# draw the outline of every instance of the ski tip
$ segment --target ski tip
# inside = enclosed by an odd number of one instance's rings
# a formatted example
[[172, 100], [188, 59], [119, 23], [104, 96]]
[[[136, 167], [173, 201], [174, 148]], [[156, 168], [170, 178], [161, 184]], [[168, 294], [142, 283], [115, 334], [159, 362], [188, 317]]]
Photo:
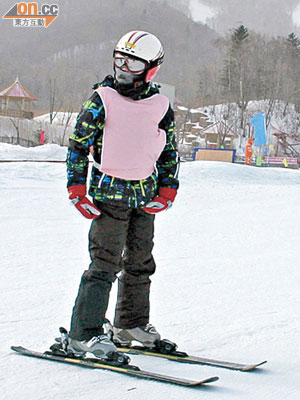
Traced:
[[14, 351], [18, 351], [16, 352], [21, 351], [25, 349], [21, 346], [11, 346], [10, 349]]
[[210, 377], [206, 379], [204, 379], [200, 381], [191, 382], [188, 386], [199, 386], [204, 385], [206, 384], [215, 382], [219, 380], [219, 377], [217, 376], [213, 376], [215, 377]]
[[213, 376], [215, 377], [211, 377], [203, 381], [205, 382], [202, 383], [211, 383], [219, 380], [219, 377], [217, 376]]
[[246, 365], [246, 366], [242, 368], [242, 371], [251, 371], [267, 363], [267, 360], [266, 360], [264, 361], [263, 361], [259, 363], [250, 365]]

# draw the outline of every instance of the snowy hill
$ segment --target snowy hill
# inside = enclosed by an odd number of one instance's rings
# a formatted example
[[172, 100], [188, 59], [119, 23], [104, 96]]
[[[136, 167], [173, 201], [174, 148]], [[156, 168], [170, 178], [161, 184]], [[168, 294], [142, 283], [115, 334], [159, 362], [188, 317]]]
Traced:
[[[137, 400], [192, 399], [223, 400], [283, 399], [298, 400], [300, 395], [299, 366], [300, 296], [299, 242], [300, 236], [300, 176], [298, 171], [282, 169], [263, 169], [225, 163], [195, 162], [182, 164], [180, 192], [172, 209], [156, 217], [155, 254], [158, 272], [153, 276], [151, 321], [165, 337], [178, 342], [180, 349], [196, 355], [245, 362], [268, 360], [268, 364], [255, 373], [242, 373], [208, 367], [179, 364], [169, 361], [132, 356], [132, 362], [146, 369], [195, 379], [215, 375], [221, 379], [208, 388], [189, 389], [127, 377], [110, 372], [89, 370], [18, 356], [10, 351], [10, 345], [20, 345], [44, 351], [57, 335], [59, 326], [69, 327], [69, 320], [82, 272], [88, 267], [89, 259], [87, 241], [89, 222], [80, 216], [67, 199], [64, 164], [38, 163], [0, 163], [1, 211], [2, 276], [0, 286], [1, 321], [0, 374], [2, 398], [6, 400], [72, 400], [108, 399]], [[114, 286], [108, 316], [112, 319], [116, 290]]]
[[[267, 115], [271, 114], [271, 125], [278, 129], [291, 134], [297, 134], [299, 131], [299, 120], [300, 116], [294, 104], [286, 104], [285, 102], [278, 100], [259, 100], [255, 101], [249, 101], [249, 102], [243, 116], [246, 121], [250, 122], [251, 117], [259, 112], [263, 112]], [[212, 105], [206, 106], [191, 110], [191, 112], [199, 111], [207, 115], [209, 120], [212, 122], [216, 122], [221, 120], [225, 120], [228, 126], [236, 130], [240, 127], [241, 110], [239, 108], [236, 103]]]
[[[62, 112], [56, 112], [55, 115], [53, 122], [54, 125], [60, 125], [64, 126], [66, 125], [69, 127], [74, 128], [76, 124], [78, 113], [76, 112], [72, 113]], [[37, 121], [47, 122], [50, 123], [50, 114], [48, 113], [49, 114], [44, 114], [34, 118]]]

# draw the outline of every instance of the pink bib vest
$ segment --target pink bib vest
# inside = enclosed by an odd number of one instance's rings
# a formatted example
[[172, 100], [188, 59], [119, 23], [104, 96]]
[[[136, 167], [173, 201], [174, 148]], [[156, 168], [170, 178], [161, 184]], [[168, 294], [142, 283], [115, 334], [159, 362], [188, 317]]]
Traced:
[[158, 125], [168, 110], [169, 104], [168, 98], [160, 94], [157, 94], [145, 99], [135, 101], [129, 98], [122, 96], [115, 90], [109, 87], [103, 87], [96, 90], [102, 100], [105, 110], [105, 124], [103, 134], [103, 142], [101, 158], [101, 162], [99, 166], [100, 171], [112, 176], [128, 180], [139, 180], [147, 178], [154, 172], [155, 164], [164, 148], [166, 143], [166, 134], [164, 130], [159, 129]]

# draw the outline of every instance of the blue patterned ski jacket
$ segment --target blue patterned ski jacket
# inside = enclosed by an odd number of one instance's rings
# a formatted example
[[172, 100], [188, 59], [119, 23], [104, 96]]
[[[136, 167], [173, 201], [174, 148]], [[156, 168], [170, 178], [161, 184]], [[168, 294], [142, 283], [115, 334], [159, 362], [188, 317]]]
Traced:
[[[89, 193], [95, 200], [125, 207], [131, 207], [135, 208], [142, 207], [154, 198], [157, 194], [160, 187], [167, 187], [177, 189], [179, 185], [178, 177], [179, 161], [174, 129], [174, 112], [170, 106], [169, 109], [164, 117], [159, 124], [159, 128], [164, 129], [167, 137], [166, 145], [156, 164], [156, 170], [150, 177], [138, 181], [121, 179], [102, 173], [93, 165], [90, 180]], [[100, 164], [102, 147], [103, 134], [103, 130], [105, 123], [105, 111], [100, 96], [95, 91], [90, 98], [84, 102], [81, 110], [77, 118], [77, 122], [73, 133], [70, 137], [66, 163], [67, 163], [67, 187], [74, 185], [86, 185], [89, 163], [89, 154], [91, 153], [96, 163]], [[149, 83], [149, 86], [140, 98], [146, 98], [158, 93], [158, 88]], [[113, 78], [108, 75], [102, 83], [94, 85], [93, 89], [102, 86], [108, 86], [113, 87]]]

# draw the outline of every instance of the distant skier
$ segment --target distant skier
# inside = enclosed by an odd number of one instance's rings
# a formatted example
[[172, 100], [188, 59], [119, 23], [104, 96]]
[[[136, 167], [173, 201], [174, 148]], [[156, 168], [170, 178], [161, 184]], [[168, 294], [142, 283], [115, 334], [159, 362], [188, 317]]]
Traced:
[[248, 138], [247, 145], [246, 143], [245, 150], [245, 165], [251, 165], [251, 158], [253, 154], [253, 146], [254, 138]]
[[[81, 353], [91, 352], [102, 358], [107, 358], [108, 353], [116, 351], [116, 347], [103, 330], [111, 286], [120, 270], [118, 293], [113, 330], [115, 342], [126, 345], [135, 340], [150, 348], [154, 347], [154, 343], [161, 336], [149, 322], [150, 275], [155, 272], [155, 263], [152, 255], [155, 214], [169, 208], [174, 201], [178, 187], [178, 172], [179, 162], [174, 130], [174, 114], [168, 100], [151, 82], [163, 62], [164, 52], [160, 41], [153, 34], [141, 31], [125, 33], [114, 48], [114, 76], [107, 76], [102, 83], [94, 85], [92, 96], [83, 104], [74, 132], [70, 138], [67, 160], [69, 198], [84, 216], [92, 220], [89, 236], [89, 248], [91, 259], [90, 268], [83, 273], [71, 320], [69, 349]], [[93, 199], [93, 204], [86, 196], [86, 184], [90, 150], [94, 160], [90, 181], [89, 194]]]

